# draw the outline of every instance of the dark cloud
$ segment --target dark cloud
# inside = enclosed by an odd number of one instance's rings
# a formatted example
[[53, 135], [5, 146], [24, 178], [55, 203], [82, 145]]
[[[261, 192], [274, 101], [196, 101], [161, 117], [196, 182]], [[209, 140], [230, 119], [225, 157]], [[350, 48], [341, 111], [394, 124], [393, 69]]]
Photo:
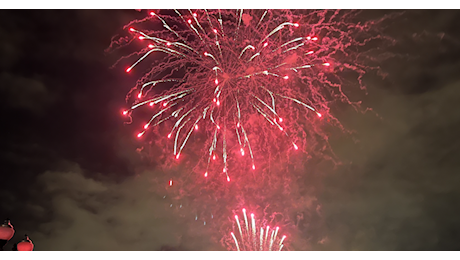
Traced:
[[13, 109], [23, 109], [35, 114], [43, 115], [53, 102], [55, 99], [54, 95], [49, 90], [40, 79], [29, 78], [13, 75], [6, 73], [0, 73], [0, 92], [5, 99], [6, 105]]
[[[352, 166], [329, 174], [325, 179], [325, 190], [320, 197], [330, 241], [321, 247], [330, 250], [459, 250], [460, 224], [457, 220], [460, 194], [458, 187], [460, 166], [457, 159], [460, 155], [458, 136], [460, 114], [457, 105], [460, 95], [460, 80], [446, 85], [439, 85], [426, 93], [407, 96], [391, 94], [387, 91], [379, 91], [379, 98], [383, 101], [374, 108], [384, 117], [380, 120], [371, 117], [353, 120], [360, 140], [359, 144], [351, 145], [339, 141], [336, 145], [342, 158], [352, 162]], [[349, 118], [357, 117], [350, 114]]]
[[[59, 172], [46, 172], [37, 177], [36, 196], [40, 197], [37, 204], [26, 204], [28, 215], [35, 217], [28, 222], [35, 222], [32, 230], [26, 230], [20, 227], [18, 232], [26, 232], [33, 239], [37, 250], [189, 250], [220, 250], [220, 246], [210, 239], [210, 230], [203, 226], [194, 224], [191, 219], [184, 219], [180, 218], [174, 208], [169, 207], [170, 201], [168, 197], [164, 198], [152, 180], [152, 173], [146, 173], [128, 178], [119, 183], [101, 176], [93, 178], [85, 177], [81, 169], [76, 165], [67, 171]], [[36, 223], [38, 218], [43, 220], [40, 224]], [[182, 211], [189, 210], [184, 207]]]

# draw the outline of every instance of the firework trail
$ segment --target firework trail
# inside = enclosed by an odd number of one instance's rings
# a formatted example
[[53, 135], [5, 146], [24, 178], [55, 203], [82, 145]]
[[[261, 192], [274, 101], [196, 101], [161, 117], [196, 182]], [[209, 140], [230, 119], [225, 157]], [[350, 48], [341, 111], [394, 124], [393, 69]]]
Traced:
[[235, 232], [230, 232], [230, 234], [233, 240], [233, 245], [231, 248], [238, 251], [281, 251], [284, 246], [283, 242], [285, 241], [286, 237], [285, 235], [278, 237], [279, 227], [263, 226], [261, 222], [255, 218], [255, 215], [251, 212], [249, 220], [246, 213], [246, 209], [242, 209], [244, 221], [239, 219], [238, 215], [234, 215], [237, 228]]
[[[131, 118], [135, 111], [142, 110], [139, 114], [152, 113], [136, 136], [141, 140], [158, 134], [167, 138], [156, 138], [165, 147], [163, 139], [169, 140], [172, 158], [179, 161], [187, 144], [193, 147], [192, 152], [196, 154], [195, 146], [189, 144], [193, 136], [200, 141], [200, 145], [205, 151], [196, 169], [205, 178], [219, 172], [229, 182], [236, 171], [255, 170], [264, 163], [263, 159], [273, 146], [280, 153], [300, 150], [311, 153], [322, 152], [325, 148], [317, 140], [327, 141], [327, 134], [320, 128], [324, 118], [328, 123], [341, 124], [330, 114], [329, 102], [339, 100], [353, 106], [358, 104], [349, 100], [342, 90], [342, 79], [333, 72], [336, 68], [352, 70], [358, 72], [360, 84], [364, 70], [360, 66], [336, 61], [334, 54], [343, 57], [354, 57], [347, 48], [352, 44], [363, 45], [353, 39], [352, 33], [364, 29], [334, 19], [343, 18], [339, 11], [305, 11], [298, 13], [288, 10], [211, 10], [193, 11], [173, 10], [160, 13], [152, 12], [145, 19], [133, 21], [126, 27], [133, 37], [128, 42], [143, 46], [141, 50], [123, 58], [138, 57], [126, 70], [129, 74], [143, 65], [149, 65], [149, 69], [128, 94], [127, 101], [134, 99], [132, 105], [121, 113]], [[151, 24], [163, 29], [146, 29]], [[161, 131], [157, 129], [162, 125], [166, 126]]]

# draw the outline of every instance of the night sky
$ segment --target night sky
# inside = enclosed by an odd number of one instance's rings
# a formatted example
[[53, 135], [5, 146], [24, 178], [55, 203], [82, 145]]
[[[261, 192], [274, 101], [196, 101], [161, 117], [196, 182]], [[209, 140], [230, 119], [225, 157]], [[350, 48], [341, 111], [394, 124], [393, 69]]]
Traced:
[[[137, 78], [124, 72], [125, 65], [111, 67], [120, 58], [119, 54], [105, 52], [113, 36], [122, 33], [122, 26], [146, 14], [134, 10], [0, 10], [0, 104], [3, 117], [0, 159], [2, 170], [0, 185], [0, 219], [10, 218], [16, 232], [14, 243], [27, 233], [35, 244], [35, 250], [226, 250], [212, 236], [216, 235], [209, 226], [197, 225], [194, 220], [180, 215], [169, 209], [169, 199], [164, 198], [151, 179], [162, 172], [154, 163], [142, 160], [136, 150], [139, 146], [131, 127], [124, 124], [120, 112], [125, 105], [125, 95], [135, 84]], [[386, 77], [369, 76], [366, 80], [369, 94], [363, 98], [363, 104], [372, 108], [375, 113], [358, 113], [350, 107], [336, 115], [347, 128], [355, 131], [354, 140], [348, 135], [330, 139], [331, 144], [338, 157], [346, 163], [334, 169], [328, 168], [316, 174], [315, 183], [315, 199], [320, 205], [321, 224], [303, 234], [308, 245], [292, 244], [292, 250], [460, 250], [460, 104], [460, 10], [410, 10], [388, 21], [384, 32], [395, 40], [394, 46], [382, 46], [381, 70], [387, 73]], [[395, 11], [364, 11], [361, 17], [378, 17]], [[320, 241], [306, 237], [319, 237], [324, 236]]]

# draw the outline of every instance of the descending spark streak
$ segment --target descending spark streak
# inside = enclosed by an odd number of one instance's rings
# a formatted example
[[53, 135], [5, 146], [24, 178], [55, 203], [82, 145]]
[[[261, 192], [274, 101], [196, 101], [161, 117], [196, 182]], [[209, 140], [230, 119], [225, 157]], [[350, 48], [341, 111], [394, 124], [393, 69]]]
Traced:
[[249, 45], [245, 47], [241, 52], [239, 56], [239, 58], [240, 60], [242, 56], [247, 49], [250, 49], [255, 50], [255, 48], [251, 45]]
[[265, 236], [264, 245], [265, 246], [267, 240], [270, 227], [268, 225], [267, 227]]
[[267, 13], [267, 11], [265, 11], [261, 17], [257, 25], [256, 24], [256, 29], [258, 27]]
[[246, 211], [243, 207], [243, 211], [242, 209], [244, 216], [245, 224], [246, 226], [247, 236], [249, 236], [249, 228], [247, 218]]
[[196, 127], [198, 122], [200, 121], [201, 117], [199, 117], [195, 122], [193, 126], [191, 128], [188, 134], [183, 142], [183, 143], [179, 150], [179, 154], [181, 152], [185, 145], [193, 130], [193, 129], [197, 129]]
[[263, 235], [264, 231], [263, 227], [261, 227], [260, 232], [260, 242], [259, 240], [260, 245], [259, 250], [262, 251], [263, 249]]
[[[295, 24], [289, 22], [285, 22], [281, 24], [273, 30], [262, 40], [259, 42], [261, 43], [263, 42], [275, 33], [284, 28], [284, 26], [288, 25], [293, 26], [295, 26]], [[298, 27], [297, 25], [296, 27]]]
[[[276, 140], [276, 149], [286, 149], [280, 143], [293, 144], [296, 150], [316, 149], [313, 145], [306, 148], [307, 139], [300, 142], [292, 139], [297, 136], [318, 137], [327, 143], [327, 134], [317, 126], [307, 127], [289, 122], [298, 122], [303, 116], [313, 124], [313, 118], [305, 113], [305, 108], [330, 122], [339, 122], [329, 112], [328, 102], [336, 98], [353, 105], [341, 90], [340, 84], [328, 78], [324, 71], [330, 71], [342, 63], [329, 61], [335, 52], [345, 53], [353, 51], [346, 49], [353, 41], [350, 31], [361, 27], [348, 23], [345, 31], [339, 27], [346, 23], [325, 22], [327, 11], [316, 12], [281, 10], [212, 10], [194, 11], [190, 10], [159, 13], [151, 12], [150, 18], [130, 23], [135, 27], [141, 23], [160, 23], [165, 29], [148, 30], [144, 24], [138, 28], [128, 28], [134, 39], [139, 38], [145, 47], [137, 53], [138, 57], [125, 71], [130, 72], [142, 64], [153, 61], [151, 68], [127, 97], [135, 97], [133, 104], [122, 112], [124, 116], [131, 117], [134, 111], [146, 107], [156, 112], [150, 119], [140, 137], [145, 140], [154, 126], [165, 125], [169, 130], [168, 139], [175, 133], [173, 154], [178, 158], [192, 138], [192, 133], [201, 133], [207, 137], [205, 147], [209, 147], [209, 155], [206, 166], [206, 159], [199, 161], [200, 167], [206, 168], [205, 178], [211, 170], [222, 168], [228, 181], [234, 172], [232, 165], [236, 160], [232, 159], [233, 150], [243, 155], [247, 149], [250, 156], [241, 157], [251, 161], [251, 166], [255, 171], [255, 156], [269, 150], [270, 144], [252, 136], [264, 135], [265, 140]], [[209, 164], [220, 153], [222, 157], [223, 168]], [[192, 131], [200, 120], [200, 131]], [[323, 38], [313, 35], [321, 31]], [[252, 115], [256, 115], [261, 121], [255, 121]], [[158, 85], [167, 90], [157, 91]], [[312, 20], [318, 20], [317, 24], [310, 24]], [[340, 93], [329, 96], [338, 89]], [[162, 102], [164, 106], [153, 106]], [[357, 67], [351, 64], [346, 68]], [[287, 119], [284, 124], [281, 116]]]
[[293, 40], [287, 42], [274, 49], [272, 52], [274, 52], [285, 46], [289, 45], [291, 43], [305, 39], [302, 37], [298, 37], [300, 38], [297, 38]]
[[244, 240], [243, 235], [240, 223], [237, 215], [235, 215], [236, 222], [238, 226], [239, 231], [241, 239], [243, 240], [243, 238]]
[[240, 251], [240, 249], [236, 238], [233, 232], [231, 232], [231, 234], [235, 242], [237, 249], [237, 251]]
[[[238, 227], [238, 230], [240, 234], [240, 239], [237, 238], [232, 231], [231, 235], [235, 244], [237, 251], [243, 250], [250, 251], [270, 251], [274, 250], [281, 251], [284, 245], [283, 243], [286, 237], [287, 236], [283, 236], [281, 240], [277, 238], [279, 227], [272, 231], [271, 234], [270, 240], [267, 240], [270, 228], [268, 225], [265, 230], [264, 227], [257, 228], [257, 225], [262, 223], [256, 220], [255, 215], [251, 212], [251, 226], [250, 231], [248, 225], [247, 218], [245, 218], [246, 230], [245, 234], [242, 231], [240, 221], [237, 214], [235, 217], [235, 221]], [[247, 210], [243, 209], [243, 215], [246, 216], [246, 211]], [[275, 242], [276, 244], [275, 249], [274, 246]], [[263, 236], [265, 231], [265, 237]]]
[[257, 232], [255, 224], [254, 214], [252, 212], [251, 216], [252, 230], [254, 246], [255, 249], [256, 247], [256, 230]]
[[243, 8], [242, 10], [241, 8], [239, 16], [238, 24], [235, 34], [235, 39], [238, 35], [238, 32], [241, 24], [241, 20], [243, 12]]
[[286, 237], [285, 235], [284, 235], [279, 243], [280, 249], [281, 251], [281, 247], [283, 242]]

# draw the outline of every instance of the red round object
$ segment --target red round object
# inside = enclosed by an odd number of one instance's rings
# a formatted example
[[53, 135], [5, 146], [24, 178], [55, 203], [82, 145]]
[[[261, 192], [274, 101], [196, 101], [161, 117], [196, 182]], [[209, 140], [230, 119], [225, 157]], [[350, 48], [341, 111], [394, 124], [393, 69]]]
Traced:
[[32, 242], [30, 240], [28, 241], [21, 241], [21, 242], [17, 244], [17, 250], [20, 251], [33, 251], [34, 246]]
[[0, 239], [3, 240], [10, 240], [13, 236], [15, 232], [12, 226], [4, 224], [0, 226]]

